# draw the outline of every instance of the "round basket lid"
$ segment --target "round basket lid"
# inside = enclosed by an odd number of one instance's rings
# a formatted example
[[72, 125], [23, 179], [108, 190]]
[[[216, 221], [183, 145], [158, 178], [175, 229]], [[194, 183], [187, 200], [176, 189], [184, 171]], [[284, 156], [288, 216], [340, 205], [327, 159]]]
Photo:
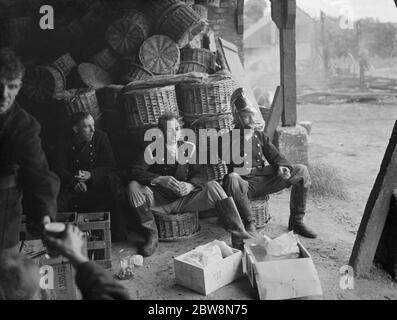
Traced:
[[81, 63], [78, 68], [78, 72], [82, 80], [87, 86], [91, 88], [98, 89], [102, 88], [112, 83], [113, 81], [111, 76], [105, 71], [99, 67], [93, 64], [89, 63]]
[[64, 90], [66, 86], [66, 81], [63, 74], [59, 70], [54, 67], [48, 66], [39, 66], [32, 69], [29, 69], [26, 73], [25, 79], [24, 80], [23, 91], [26, 96], [34, 101], [40, 102], [45, 101], [55, 96], [60, 92]]
[[164, 75], [168, 74], [172, 74], [176, 73], [179, 67], [180, 55], [179, 47], [172, 39], [167, 36], [163, 35], [156, 35], [147, 39], [142, 45], [139, 53], [139, 57], [143, 66], [148, 70], [156, 74]]
[[107, 41], [112, 48], [121, 55], [126, 56], [130, 55], [137, 51], [144, 40], [148, 37], [149, 33], [149, 25], [143, 15], [137, 13], [132, 17], [130, 16], [127, 18], [120, 19], [113, 23], [108, 29], [105, 36]]

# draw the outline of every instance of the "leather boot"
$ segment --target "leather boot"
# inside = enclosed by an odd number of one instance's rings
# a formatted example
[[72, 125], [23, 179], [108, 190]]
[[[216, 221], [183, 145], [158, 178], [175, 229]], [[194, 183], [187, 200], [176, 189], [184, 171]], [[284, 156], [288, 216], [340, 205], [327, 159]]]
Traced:
[[146, 239], [146, 243], [140, 248], [140, 253], [145, 257], [151, 256], [155, 251], [158, 245], [158, 232], [154, 217], [150, 208], [147, 204], [143, 205], [135, 209], [137, 213], [141, 229], [143, 230]]
[[244, 224], [245, 229], [252, 237], [257, 238], [259, 237], [259, 234], [256, 229], [256, 223], [255, 218], [252, 212], [251, 205], [251, 204], [248, 198], [244, 198], [240, 200], [234, 200], [240, 216]]
[[252, 236], [246, 232], [243, 223], [241, 219], [237, 208], [233, 199], [229, 197], [223, 200], [216, 201], [215, 207], [219, 216], [219, 220], [223, 226], [227, 231], [231, 233], [232, 237], [232, 246], [237, 249], [242, 250], [243, 248], [243, 240], [246, 239], [252, 238]]
[[306, 204], [308, 188], [305, 188], [301, 185], [293, 185], [291, 190], [290, 207], [290, 215], [288, 227], [288, 231], [293, 231], [297, 234], [307, 238], [317, 238], [317, 234], [312, 230], [305, 225], [303, 221], [304, 215], [305, 217]]

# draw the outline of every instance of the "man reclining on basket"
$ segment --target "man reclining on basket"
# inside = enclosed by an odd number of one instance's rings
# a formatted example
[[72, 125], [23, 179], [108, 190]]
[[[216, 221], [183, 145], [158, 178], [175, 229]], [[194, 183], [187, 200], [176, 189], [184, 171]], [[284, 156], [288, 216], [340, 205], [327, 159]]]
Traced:
[[[145, 157], [145, 150], [147, 156], [155, 158], [158, 150], [150, 150], [145, 148], [142, 153], [139, 162], [132, 166], [127, 174], [129, 182], [126, 189], [130, 209], [130, 214], [135, 215], [146, 237], [146, 241], [140, 249], [140, 253], [144, 256], [149, 256], [154, 253], [158, 245], [158, 232], [152, 211], [165, 214], [174, 214], [198, 211], [204, 211], [215, 207], [219, 216], [220, 221], [226, 230], [232, 234], [232, 239], [245, 239], [253, 237], [246, 232], [238, 211], [232, 198], [228, 197], [220, 184], [215, 181], [206, 182], [199, 178], [193, 167], [184, 157], [182, 161], [179, 151], [184, 145], [193, 156], [195, 147], [192, 143], [180, 141], [181, 123], [174, 114], [166, 114], [160, 117], [158, 126], [165, 140], [163, 154], [158, 162], [150, 165]], [[127, 179], [124, 172], [123, 180]], [[188, 152], [183, 154], [186, 156]]]
[[[239, 88], [232, 94], [231, 105], [236, 124], [234, 131], [239, 130], [238, 134], [230, 138], [230, 159], [241, 159], [232, 153], [245, 149], [241, 164], [236, 164], [232, 161], [228, 168], [229, 173], [224, 179], [223, 184], [228, 196], [233, 197], [248, 232], [253, 233], [252, 229], [255, 225], [255, 218], [251, 209], [250, 199], [274, 193], [292, 186], [290, 201], [290, 215], [288, 229], [302, 236], [310, 238], [317, 238], [315, 232], [306, 226], [303, 222], [305, 214], [307, 193], [311, 183], [311, 179], [307, 167], [303, 165], [292, 165], [276, 148], [262, 131], [253, 130], [254, 125], [253, 116], [255, 112], [250, 101], [246, 96], [244, 88]], [[219, 153], [223, 147], [219, 143]]]

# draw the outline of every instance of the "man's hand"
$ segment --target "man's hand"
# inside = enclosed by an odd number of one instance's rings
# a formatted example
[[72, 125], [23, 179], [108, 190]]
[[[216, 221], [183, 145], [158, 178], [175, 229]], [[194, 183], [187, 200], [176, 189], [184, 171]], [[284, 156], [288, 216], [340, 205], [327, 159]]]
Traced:
[[74, 267], [75, 267], [82, 263], [89, 261], [86, 251], [86, 243], [85, 234], [76, 226], [69, 224], [66, 227], [65, 235], [62, 239], [56, 238], [45, 234], [45, 241], [47, 245], [50, 249], [54, 249], [70, 260]]
[[157, 184], [165, 188], [169, 189], [175, 193], [178, 194], [180, 193], [181, 186], [179, 185], [181, 184], [177, 179], [172, 176], [162, 176], [152, 180], [152, 184]]
[[179, 194], [182, 197], [186, 196], [192, 192], [195, 188], [194, 185], [191, 184], [186, 182], [181, 182], [181, 188]]
[[80, 181], [80, 182], [77, 183], [74, 187], [74, 191], [78, 193], [83, 193], [87, 192], [88, 189], [86, 184], [85, 183]]
[[278, 173], [282, 178], [286, 180], [290, 179], [291, 175], [290, 169], [288, 167], [280, 166], [278, 172]]
[[88, 171], [79, 170], [79, 175], [76, 175], [75, 178], [77, 181], [82, 182], [86, 182], [92, 178], [90, 177], [92, 177], [90, 172]]

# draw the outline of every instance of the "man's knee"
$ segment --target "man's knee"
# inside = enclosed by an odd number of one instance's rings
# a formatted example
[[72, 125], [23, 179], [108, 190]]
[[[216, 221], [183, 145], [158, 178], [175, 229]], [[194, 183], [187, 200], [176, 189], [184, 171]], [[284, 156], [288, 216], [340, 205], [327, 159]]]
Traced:
[[204, 186], [204, 187], [208, 192], [211, 197], [215, 199], [219, 200], [227, 198], [227, 196], [224, 190], [220, 184], [216, 181], [208, 181]]
[[297, 165], [293, 165], [293, 168], [294, 176], [299, 179], [303, 179], [303, 184], [305, 187], [309, 187], [311, 184], [311, 179], [309, 171], [307, 166], [302, 164], [295, 164]]
[[241, 184], [242, 179], [239, 174], [233, 172], [229, 174], [224, 178], [224, 183], [225, 187], [229, 188], [230, 187], [237, 186]]
[[143, 187], [139, 182], [136, 181], [132, 181], [128, 183], [127, 187], [127, 191], [128, 193], [141, 192]]
[[138, 182], [136, 181], [132, 181], [127, 185], [126, 190], [127, 194], [130, 204], [135, 207], [138, 207], [144, 204], [146, 200], [145, 187]]
[[235, 173], [231, 173], [225, 177], [224, 182], [224, 187], [226, 191], [229, 196], [238, 197], [239, 197], [247, 192], [246, 181], [243, 180], [239, 174]]

